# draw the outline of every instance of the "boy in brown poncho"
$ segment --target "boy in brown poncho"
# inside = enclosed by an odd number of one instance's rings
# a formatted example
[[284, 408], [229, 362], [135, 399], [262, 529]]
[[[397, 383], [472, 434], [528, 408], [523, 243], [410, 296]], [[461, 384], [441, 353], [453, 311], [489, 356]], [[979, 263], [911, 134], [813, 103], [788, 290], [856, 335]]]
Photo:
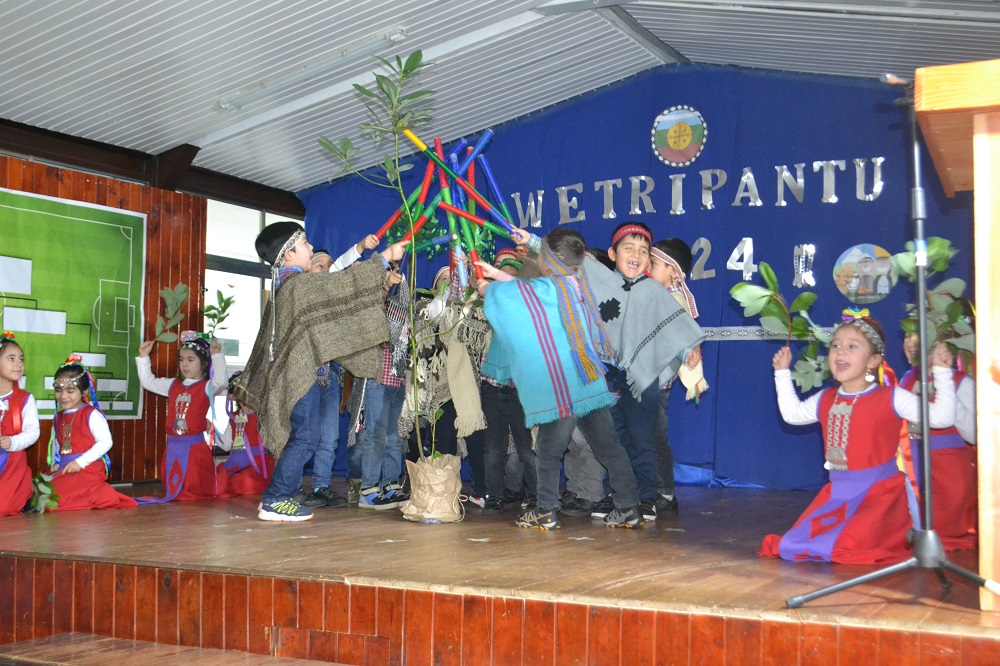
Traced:
[[270, 521], [302, 521], [312, 518], [312, 513], [292, 498], [300, 488], [304, 466], [314, 454], [320, 438], [317, 369], [333, 359], [356, 376], [368, 377], [376, 375], [380, 366], [380, 345], [389, 338], [383, 301], [388, 262], [401, 260], [404, 244], [398, 243], [347, 271], [329, 274], [308, 273], [312, 251], [301, 225], [293, 222], [281, 222], [267, 226], [254, 242], [260, 259], [272, 265], [272, 290], [250, 358], [239, 385], [245, 397], [239, 398], [257, 410], [262, 438], [278, 458], [270, 485], [263, 495], [258, 518]]

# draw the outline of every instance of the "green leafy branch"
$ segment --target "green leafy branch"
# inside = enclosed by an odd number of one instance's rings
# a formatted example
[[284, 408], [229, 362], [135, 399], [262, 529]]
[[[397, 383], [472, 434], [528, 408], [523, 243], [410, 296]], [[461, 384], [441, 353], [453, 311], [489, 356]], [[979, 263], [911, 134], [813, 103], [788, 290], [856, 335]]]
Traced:
[[806, 349], [800, 353], [792, 373], [793, 380], [803, 391], [821, 385], [829, 374], [825, 356], [820, 355], [820, 344], [829, 345], [830, 334], [814, 323], [807, 312], [818, 297], [814, 292], [803, 291], [788, 305], [780, 290], [777, 278], [772, 268], [765, 262], [759, 262], [759, 272], [766, 286], [760, 286], [745, 282], [738, 283], [731, 288], [730, 294], [742, 306], [744, 317], [759, 316], [760, 325], [767, 332], [786, 335], [785, 345], [789, 345], [792, 338], [809, 341]]
[[212, 339], [216, 339], [216, 332], [220, 330], [225, 330], [227, 327], [219, 325], [229, 317], [231, 307], [233, 306], [235, 299], [235, 295], [224, 297], [222, 291], [217, 289], [217, 300], [216, 304], [206, 304], [202, 311], [208, 329], [207, 332]]
[[32, 480], [33, 494], [30, 501], [30, 506], [31, 512], [43, 513], [47, 510], [57, 509], [60, 497], [55, 491], [54, 487], [51, 482], [54, 476], [38, 473], [33, 476]]
[[179, 311], [189, 297], [189, 288], [183, 283], [179, 283], [172, 289], [168, 287], [161, 290], [160, 295], [165, 303], [165, 313], [157, 316], [154, 341], [165, 343], [174, 343], [178, 338], [178, 334], [169, 331], [182, 322], [186, 316]]
[[[930, 349], [936, 342], [943, 342], [952, 347], [954, 352], [971, 364], [971, 355], [975, 352], [976, 338], [972, 325], [966, 316], [966, 304], [970, 302], [964, 295], [967, 284], [959, 278], [946, 278], [935, 287], [927, 287], [927, 324]], [[930, 237], [927, 242], [928, 251], [926, 277], [944, 273], [951, 265], [951, 260], [959, 251], [949, 240], [939, 237]], [[916, 282], [916, 259], [913, 242], [907, 242], [905, 251], [891, 257], [897, 273], [911, 282]], [[906, 306], [908, 316], [900, 323], [906, 335], [917, 335], [918, 322], [916, 318], [917, 304], [911, 303]]]

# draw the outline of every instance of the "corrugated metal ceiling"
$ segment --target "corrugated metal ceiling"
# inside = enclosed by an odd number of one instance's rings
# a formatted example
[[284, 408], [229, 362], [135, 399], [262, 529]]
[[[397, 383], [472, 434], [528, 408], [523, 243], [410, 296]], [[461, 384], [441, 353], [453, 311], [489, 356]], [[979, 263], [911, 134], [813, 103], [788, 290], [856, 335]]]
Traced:
[[[404, 30], [405, 40], [377, 44], [380, 55], [405, 54], [419, 48], [435, 63], [421, 85], [435, 90], [435, 122], [422, 132], [449, 140], [510, 120], [681, 57], [698, 62], [872, 78], [887, 70], [909, 77], [917, 66], [1000, 58], [1000, 5], [996, 2], [863, 2], [859, 0], [778, 2], [558, 0], [424, 1], [204, 0], [5, 0], [0, 6], [0, 118], [153, 154], [187, 143], [200, 146], [195, 165], [283, 189], [298, 190], [327, 180], [337, 166], [317, 148], [318, 135], [357, 137], [363, 111], [349, 84], [369, 80], [373, 57], [337, 59], [337, 52], [370, 44], [377, 37]], [[371, 147], [359, 155], [359, 165], [371, 164], [377, 153]], [[240, 101], [262, 84], [266, 90], [257, 100]], [[238, 93], [239, 110], [222, 108]]]

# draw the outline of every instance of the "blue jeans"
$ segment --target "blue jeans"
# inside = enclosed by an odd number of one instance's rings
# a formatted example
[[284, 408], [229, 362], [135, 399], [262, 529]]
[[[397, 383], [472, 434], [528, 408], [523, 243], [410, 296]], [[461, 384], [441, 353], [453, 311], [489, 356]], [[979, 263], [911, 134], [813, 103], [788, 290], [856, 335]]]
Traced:
[[539, 425], [535, 446], [537, 483], [537, 506], [544, 511], [556, 510], [560, 503], [559, 489], [560, 473], [563, 455], [567, 449], [575, 427], [579, 428], [592, 446], [595, 457], [608, 471], [615, 507], [628, 509], [637, 503], [636, 481], [627, 455], [617, 438], [613, 420], [606, 407], [589, 413], [585, 416], [578, 418], [574, 415], [548, 423]]
[[[632, 395], [627, 383], [626, 371], [615, 368], [609, 368], [606, 377], [609, 389], [620, 396], [619, 401], [610, 409], [619, 438], [629, 457], [638, 487], [639, 499], [652, 502], [657, 499], [657, 423], [660, 404], [659, 399], [659, 388], [655, 381], [643, 391], [638, 402]], [[588, 438], [596, 456], [595, 442]]]
[[319, 408], [322, 388], [315, 381], [308, 391], [293, 407], [290, 417], [291, 434], [275, 465], [270, 485], [263, 494], [262, 503], [269, 504], [291, 498], [301, 487], [304, 466], [316, 452], [320, 438]]
[[320, 440], [313, 461], [312, 487], [316, 489], [329, 487], [332, 479], [332, 472], [338, 446], [340, 426], [339, 412], [341, 397], [341, 388], [335, 375], [327, 387], [320, 387], [319, 415], [320, 423]]
[[398, 434], [398, 423], [405, 396], [405, 388], [401, 386], [397, 388], [386, 387], [372, 379], [366, 379], [364, 406], [364, 427], [361, 433], [361, 488], [367, 488], [397, 482], [402, 474], [403, 458], [404, 452], [401, 439]]

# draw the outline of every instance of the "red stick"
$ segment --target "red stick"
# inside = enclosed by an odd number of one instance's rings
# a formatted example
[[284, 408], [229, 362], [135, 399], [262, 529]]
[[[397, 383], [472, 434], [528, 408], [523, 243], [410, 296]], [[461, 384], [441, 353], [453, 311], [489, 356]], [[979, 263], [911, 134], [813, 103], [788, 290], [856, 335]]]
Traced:
[[[426, 199], [430, 183], [433, 176], [434, 162], [429, 160], [417, 199], [421, 208], [422, 208]], [[399, 208], [375, 234], [379, 239], [383, 238], [386, 232], [399, 220], [403, 213], [405, 206]], [[408, 198], [407, 205], [412, 205], [412, 195]]]

